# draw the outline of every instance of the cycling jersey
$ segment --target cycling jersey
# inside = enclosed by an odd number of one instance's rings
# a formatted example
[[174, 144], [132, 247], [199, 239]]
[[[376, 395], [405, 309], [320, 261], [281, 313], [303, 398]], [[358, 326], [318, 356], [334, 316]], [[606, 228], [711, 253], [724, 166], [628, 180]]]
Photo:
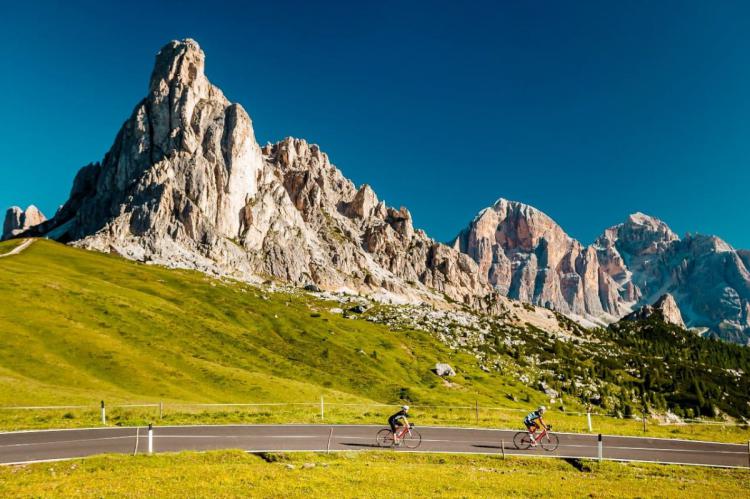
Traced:
[[526, 416], [524, 420], [524, 422], [527, 426], [535, 424], [534, 422], [538, 419], [541, 419], [542, 417], [538, 410], [537, 411], [533, 411]]
[[388, 418], [388, 422], [392, 430], [395, 431], [396, 426], [404, 424], [400, 420], [406, 420], [406, 416], [407, 414], [405, 410], [400, 410], [400, 411], [392, 415]]
[[406, 411], [402, 410], [398, 412], [389, 417], [388, 422], [391, 423], [395, 423], [400, 420], [402, 419], [406, 419]]

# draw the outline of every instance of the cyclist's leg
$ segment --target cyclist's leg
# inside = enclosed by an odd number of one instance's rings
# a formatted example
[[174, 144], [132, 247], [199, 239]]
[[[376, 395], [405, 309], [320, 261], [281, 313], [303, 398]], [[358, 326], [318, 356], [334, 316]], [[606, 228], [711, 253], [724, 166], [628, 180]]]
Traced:
[[536, 446], [536, 438], [535, 434], [538, 428], [536, 424], [532, 423], [526, 425], [528, 430], [529, 434], [530, 441], [532, 446]]
[[394, 432], [394, 442], [399, 443], [400, 443], [401, 439], [403, 437], [403, 433], [402, 429], [405, 427], [399, 422], [396, 422], [396, 429]]
[[537, 430], [537, 426], [533, 423], [528, 421], [524, 421], [524, 423], [531, 438], [536, 431]]

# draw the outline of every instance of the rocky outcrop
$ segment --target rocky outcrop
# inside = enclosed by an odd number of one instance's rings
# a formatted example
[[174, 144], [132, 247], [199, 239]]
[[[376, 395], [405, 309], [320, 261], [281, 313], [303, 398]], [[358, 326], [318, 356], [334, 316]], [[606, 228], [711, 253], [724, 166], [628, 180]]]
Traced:
[[42, 212], [32, 204], [24, 212], [19, 206], [14, 206], [8, 209], [4, 220], [2, 236], [1, 240], [5, 240], [16, 236], [35, 226], [45, 222], [46, 218]]
[[454, 247], [472, 257], [477, 263], [480, 271], [504, 295], [592, 321], [610, 322], [651, 304], [670, 305], [669, 316], [676, 323], [682, 323], [688, 327], [710, 330], [712, 334], [731, 341], [746, 343], [750, 340], [750, 251], [736, 251], [718, 237], [689, 234], [682, 240], [662, 221], [641, 213], [632, 214], [622, 223], [609, 228], [591, 246], [585, 247], [571, 238], [548, 216], [529, 206], [501, 199], [492, 207], [481, 211], [468, 227], [454, 240]]
[[[410, 212], [405, 208], [396, 209], [386, 206], [366, 183], [358, 188], [341, 173], [318, 147], [299, 139], [287, 138], [279, 143], [263, 147], [264, 158], [271, 169], [272, 175], [283, 187], [283, 194], [293, 207], [307, 236], [292, 247], [295, 251], [287, 257], [281, 254], [283, 248], [291, 247], [285, 241], [269, 239], [267, 233], [262, 239], [276, 251], [276, 256], [265, 259], [266, 271], [273, 274], [272, 267], [287, 268], [298, 266], [309, 271], [306, 277], [329, 288], [348, 287], [395, 295], [391, 299], [418, 297], [428, 291], [466, 304], [492, 308], [491, 289], [476, 271], [476, 264], [468, 257], [427, 237], [423, 231], [414, 229]], [[253, 253], [259, 250], [260, 234], [256, 233], [250, 237], [245, 236], [246, 248]], [[265, 225], [263, 216], [254, 216], [249, 231], [254, 232]], [[280, 223], [289, 216], [273, 217]]]
[[680, 240], [663, 221], [641, 214], [631, 215], [624, 223], [610, 228], [596, 242], [602, 264], [611, 270], [617, 267], [613, 262], [626, 262], [625, 272], [612, 271], [623, 299], [637, 307], [654, 302], [666, 292], [674, 298], [687, 327], [710, 330], [712, 334], [730, 341], [745, 343], [750, 339], [750, 322], [748, 318], [750, 306], [750, 272], [741, 252], [736, 251], [728, 244], [715, 236], [689, 235]]
[[392, 300], [444, 302], [445, 298], [489, 310], [498, 306], [493, 289], [479, 275], [472, 259], [427, 237], [423, 231], [415, 230], [409, 210], [387, 207], [366, 184], [358, 188], [341, 173], [318, 146], [299, 139], [289, 138], [262, 148], [256, 143], [251, 120], [240, 104], [232, 103], [204, 76], [205, 56], [194, 40], [169, 42], [157, 55], [146, 97], [137, 105], [102, 161], [82, 168], [76, 176], [69, 198], [52, 220], [27, 232], [31, 235], [45, 235], [89, 249], [116, 253], [131, 259], [252, 280], [271, 278], [328, 289], [349, 289]]
[[471, 256], [478, 264], [480, 273], [503, 294], [509, 297], [549, 308], [565, 314], [579, 315], [599, 321], [608, 321], [621, 315], [625, 310], [617, 296], [617, 286], [610, 275], [601, 268], [594, 248], [587, 248], [569, 236], [546, 214], [530, 206], [500, 198], [492, 207], [481, 211], [466, 229], [459, 234], [452, 244], [454, 248]]
[[449, 364], [445, 363], [435, 363], [434, 373], [440, 376], [452, 377], [456, 375], [455, 371]]
[[655, 317], [667, 323], [676, 325], [684, 328], [685, 326], [680, 310], [672, 295], [667, 293], [661, 297], [651, 305], [645, 305], [637, 310], [625, 316], [623, 320], [644, 320]]

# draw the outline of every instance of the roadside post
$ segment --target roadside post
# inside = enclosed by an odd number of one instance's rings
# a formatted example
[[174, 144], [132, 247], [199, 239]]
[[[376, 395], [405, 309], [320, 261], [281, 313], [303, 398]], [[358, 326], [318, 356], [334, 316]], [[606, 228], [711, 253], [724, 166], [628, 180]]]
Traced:
[[321, 396], [320, 401], [320, 413], [321, 421], [325, 420], [324, 419], [324, 398], [325, 397]]
[[643, 432], [646, 433], [647, 429], [646, 414], [644, 411], [642, 414]]
[[[502, 455], [502, 459], [505, 459], [505, 451], [504, 440], [501, 440], [501, 447]], [[750, 446], [750, 443], [749, 444]]]
[[150, 456], [153, 452], [153, 428], [151, 423], [149, 423], [148, 430], [148, 453]]
[[106, 425], [106, 416], [105, 403], [102, 399], [101, 403], [100, 408], [101, 406], [101, 421], [102, 425]]
[[479, 411], [478, 400], [475, 400], [475, 417], [476, 423], [478, 426], [479, 422]]
[[592, 429], [592, 422], [590, 408], [587, 408], [587, 415], [586, 413], [587, 419], [588, 431], [590, 432], [594, 431]]
[[602, 434], [598, 434], [598, 460], [600, 463], [603, 459], [603, 447]]

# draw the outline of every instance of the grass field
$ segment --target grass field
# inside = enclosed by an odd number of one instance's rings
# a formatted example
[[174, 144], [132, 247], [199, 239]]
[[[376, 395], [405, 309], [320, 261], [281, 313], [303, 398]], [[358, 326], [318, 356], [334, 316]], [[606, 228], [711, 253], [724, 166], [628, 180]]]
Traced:
[[25, 239], [14, 239], [0, 243], [0, 256], [4, 255], [10, 252], [17, 247], [24, 243]]
[[[162, 421], [156, 408], [109, 408], [109, 424], [260, 422], [320, 422], [319, 397], [326, 400], [325, 422], [381, 423], [393, 407], [378, 407], [378, 403], [399, 404], [406, 401], [415, 406], [413, 419], [421, 424], [447, 424], [518, 428], [523, 412], [546, 400], [546, 396], [506, 375], [482, 372], [473, 356], [449, 349], [428, 333], [419, 331], [390, 331], [387, 326], [328, 312], [339, 303], [323, 301], [303, 293], [276, 293], [241, 283], [220, 281], [196, 272], [172, 270], [130, 262], [117, 257], [81, 250], [40, 239], [20, 254], [0, 260], [0, 406], [88, 405], [92, 409], [32, 410], [0, 410], [0, 429], [92, 426], [98, 424], [98, 400], [106, 400], [110, 406], [133, 403], [165, 403]], [[750, 438], [747, 428], [649, 425], [649, 435], [722, 440], [743, 442]], [[643, 434], [640, 422], [594, 417], [594, 432], [617, 434]], [[209, 409], [174, 405], [177, 403], [280, 402], [311, 404], [301, 405]], [[553, 412], [548, 419], [561, 431], [584, 431], [586, 418]], [[458, 375], [447, 382], [430, 371], [436, 362], [447, 362], [457, 368]], [[0, 243], [0, 255], [17, 242]], [[465, 406], [459, 410], [424, 406]], [[573, 403], [565, 405], [567, 410], [582, 410]], [[485, 409], [491, 406], [503, 406], [503, 410]]]
[[0, 468], [0, 495], [7, 497], [65, 497], [74, 496], [139, 497], [308, 497], [312, 495], [334, 497], [550, 497], [669, 497], [694, 498], [745, 497], [750, 493], [750, 473], [746, 470], [733, 470], [641, 464], [601, 463], [525, 458], [502, 458], [489, 456], [433, 455], [370, 452], [322, 454], [300, 453], [254, 455], [238, 451], [167, 454], [152, 456], [105, 456], [80, 460]]

